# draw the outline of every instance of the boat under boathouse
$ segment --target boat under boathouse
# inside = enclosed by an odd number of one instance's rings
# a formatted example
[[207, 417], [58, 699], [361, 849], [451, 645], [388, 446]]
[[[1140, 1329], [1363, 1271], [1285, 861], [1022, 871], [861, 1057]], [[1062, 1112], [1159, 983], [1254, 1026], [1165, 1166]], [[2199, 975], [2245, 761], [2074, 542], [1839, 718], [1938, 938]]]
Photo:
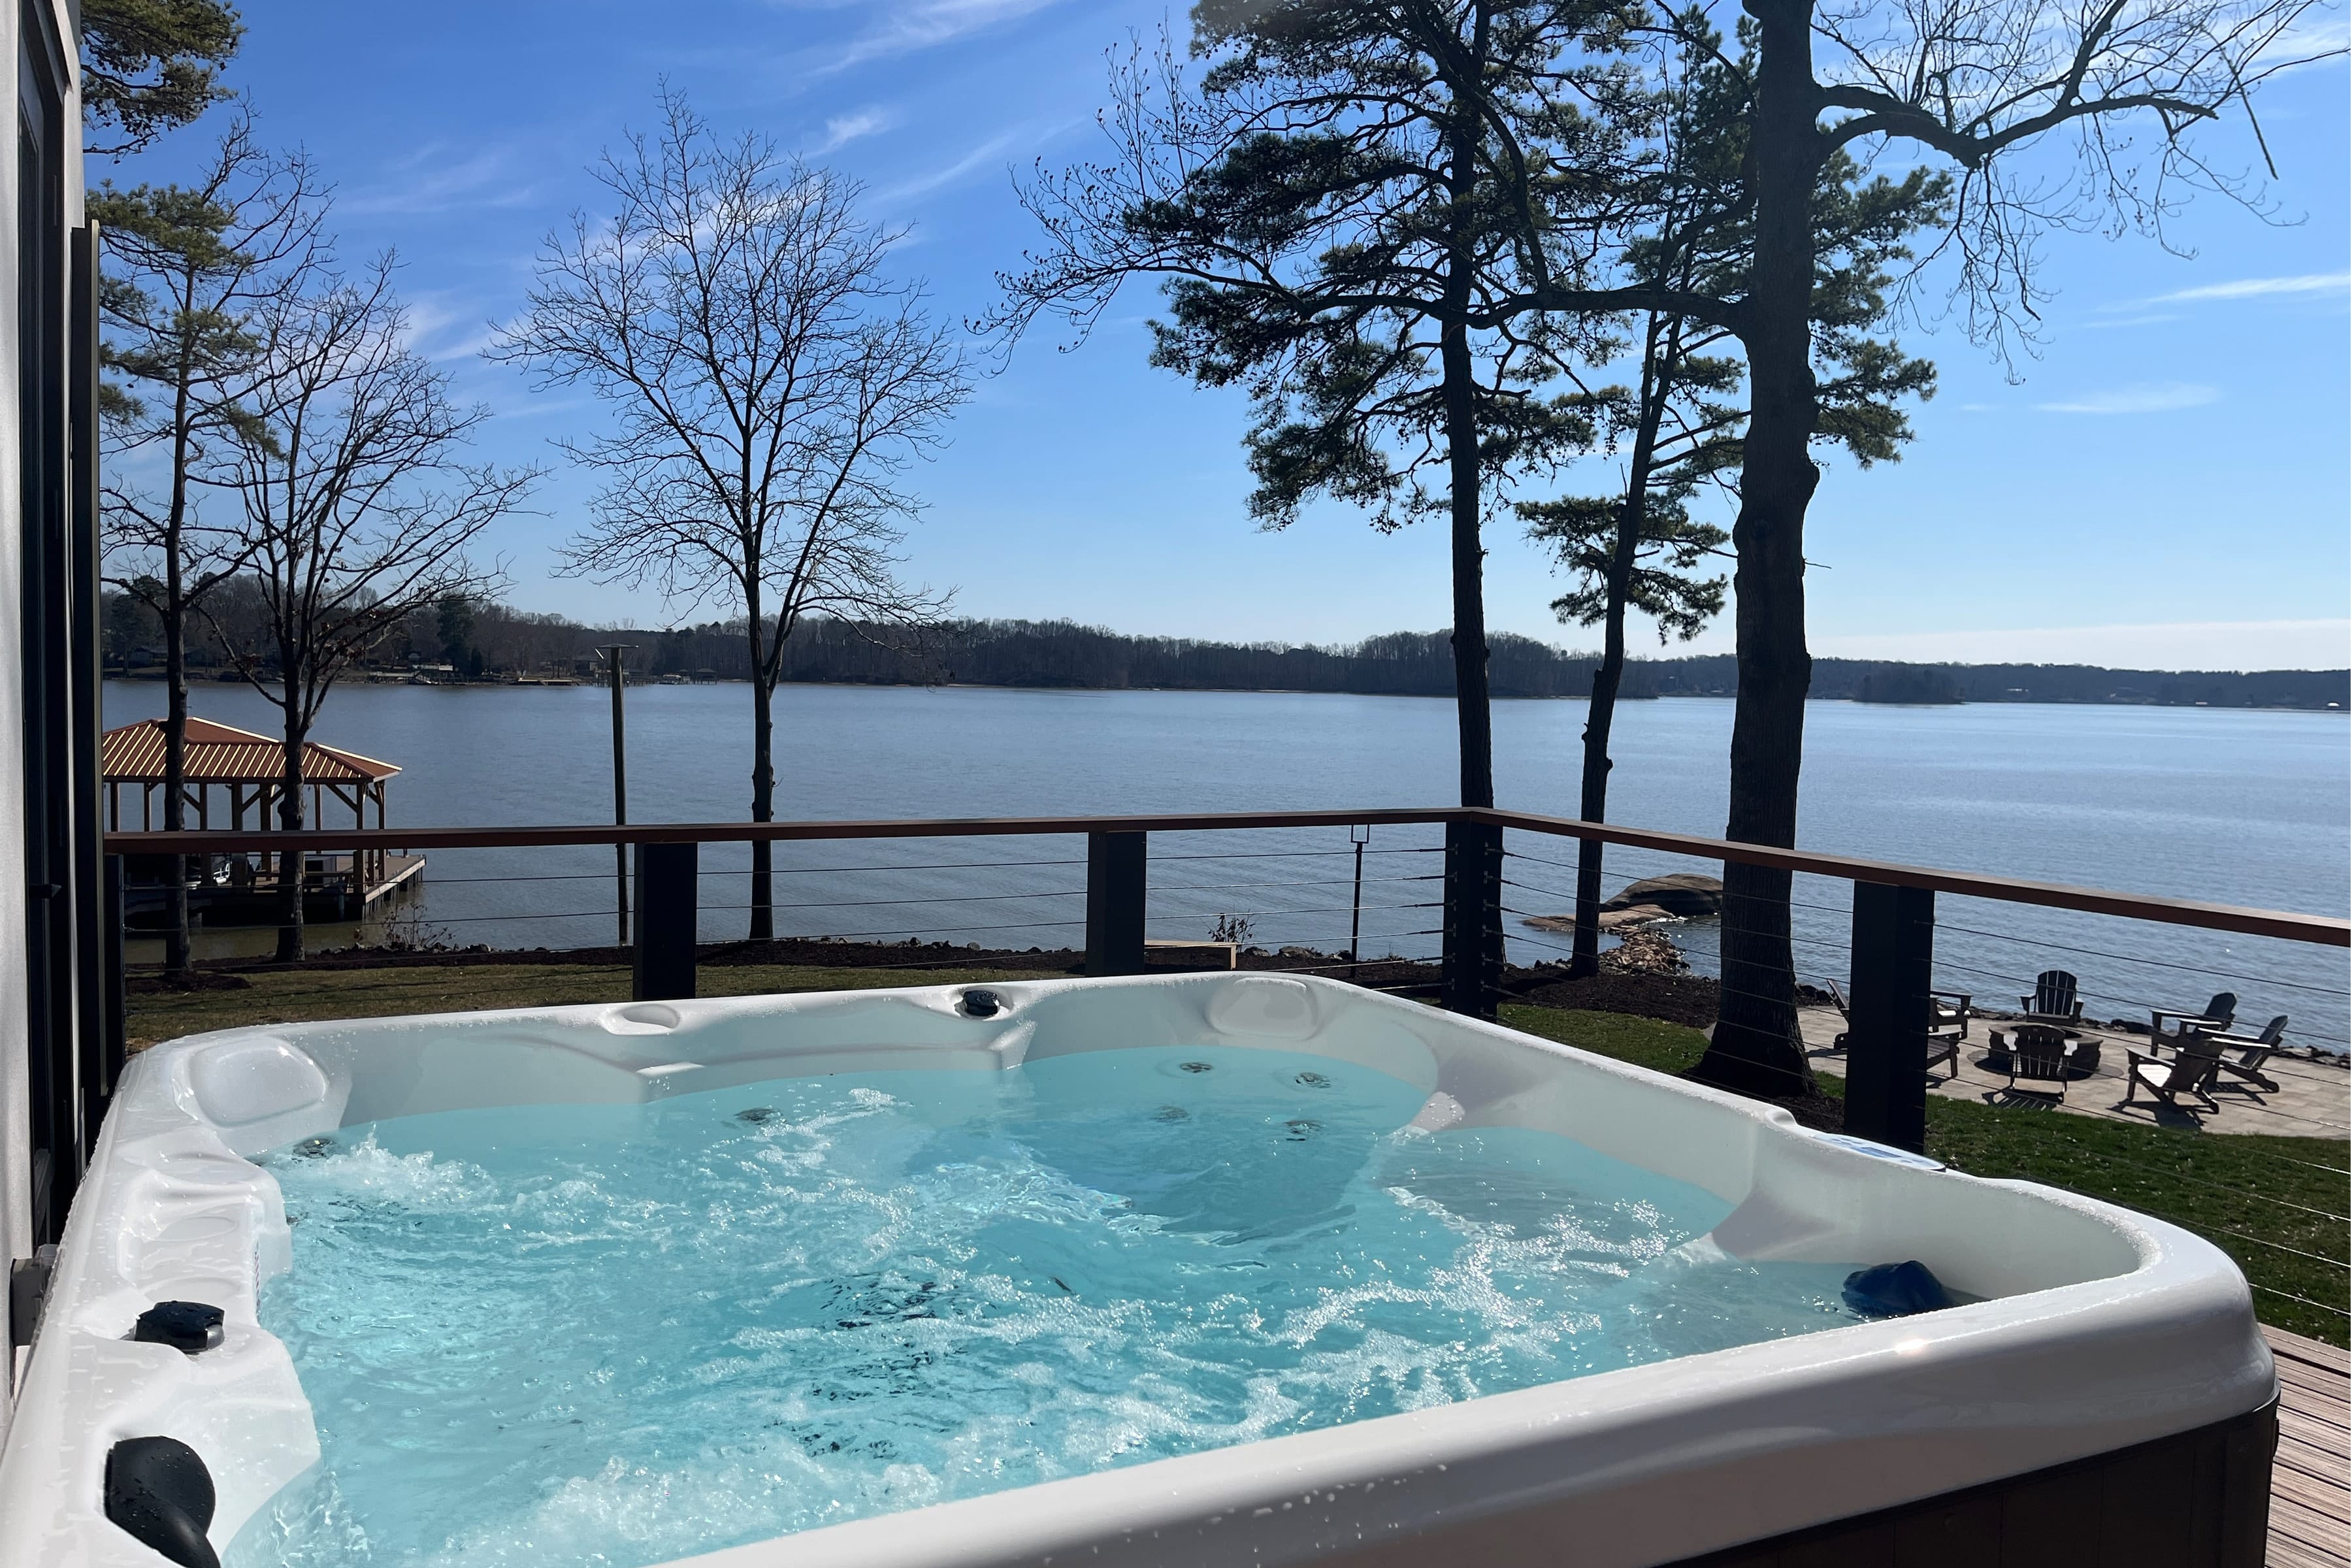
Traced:
[[[247, 828], [274, 829], [285, 788], [282, 743], [275, 738], [193, 716], [187, 721], [183, 795], [189, 826]], [[155, 831], [164, 820], [164, 725], [152, 719], [104, 732], [100, 766], [109, 832]], [[346, 853], [310, 852], [302, 857], [306, 917], [327, 921], [357, 918], [373, 902], [422, 877], [425, 858], [372, 847]], [[192, 911], [214, 926], [272, 922], [281, 880], [292, 872], [286, 855], [260, 854], [201, 857], [188, 887]], [[313, 832], [331, 826], [324, 805], [330, 798], [351, 812], [354, 828], [386, 826], [386, 785], [400, 765], [311, 741], [303, 747], [300, 785], [310, 794], [304, 826]], [[133, 924], [160, 908], [178, 857], [132, 855], [126, 858], [126, 915]], [[125, 821], [126, 796], [133, 794], [134, 821]], [[223, 816], [215, 819], [215, 790]]]

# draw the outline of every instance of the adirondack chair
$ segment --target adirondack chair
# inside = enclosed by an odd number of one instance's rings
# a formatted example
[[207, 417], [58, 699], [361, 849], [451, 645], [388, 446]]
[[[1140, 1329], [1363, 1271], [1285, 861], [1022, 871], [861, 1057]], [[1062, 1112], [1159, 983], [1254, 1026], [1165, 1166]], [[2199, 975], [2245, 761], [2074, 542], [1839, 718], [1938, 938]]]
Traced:
[[2288, 1016], [2276, 1016], [2253, 1037], [2220, 1033], [2210, 1037], [2225, 1052], [2218, 1063], [2221, 1073], [2252, 1085], [2256, 1092], [2276, 1092], [2280, 1085], [2260, 1070], [2271, 1056], [2283, 1047]]
[[[1926, 1068], [1931, 1076], [1938, 1065], [1947, 1068], [1946, 1082], [1957, 1080], [1958, 1042], [1966, 1037], [1970, 998], [1963, 993], [1930, 992], [1930, 1019], [1927, 1038]], [[1846, 1051], [1853, 1021], [1851, 1005], [1835, 980], [1827, 982], [1832, 1002], [1849, 1028], [1835, 1036], [1830, 1048], [1833, 1052]]]
[[2083, 1005], [2077, 994], [2077, 976], [2063, 970], [2050, 970], [2037, 975], [2033, 994], [2021, 998], [2022, 1009], [2030, 1021], [2073, 1024], [2080, 1021]]
[[1930, 1040], [1948, 1035], [1955, 1040], [1965, 1040], [1968, 1037], [1969, 1020], [1973, 1016], [1972, 994], [1948, 991], [1930, 991]]
[[2166, 1037], [2164, 1019], [2175, 1019], [2173, 1034], [2176, 1037], [2189, 1031], [2218, 1035], [2227, 1032], [2233, 1021], [2237, 998], [2234, 994], [2226, 992], [2214, 994], [2201, 1013], [2188, 1013], [2171, 1010], [2151, 1010], [2151, 1035], [2158, 1038]]
[[2018, 1092], [2019, 1078], [2039, 1082], [2055, 1082], [2057, 1099], [2063, 1101], [2070, 1075], [2066, 1037], [2063, 1030], [2044, 1025], [2026, 1024], [2011, 1032], [2006, 1058], [2011, 1093]]
[[2178, 1097], [2186, 1093], [2209, 1110], [2221, 1109], [2210, 1092], [2221, 1070], [2222, 1047], [2214, 1037], [2192, 1030], [2184, 1032], [2171, 1058], [2127, 1050], [2126, 1104], [2134, 1103], [2137, 1092], [2143, 1088], [2165, 1106], [2178, 1109]]

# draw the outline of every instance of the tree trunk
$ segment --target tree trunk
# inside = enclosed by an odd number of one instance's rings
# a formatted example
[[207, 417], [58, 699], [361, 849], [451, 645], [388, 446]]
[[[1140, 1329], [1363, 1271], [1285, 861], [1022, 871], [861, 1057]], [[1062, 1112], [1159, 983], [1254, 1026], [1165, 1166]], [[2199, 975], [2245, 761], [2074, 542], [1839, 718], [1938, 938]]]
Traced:
[[[190, 382], [189, 341], [184, 332], [174, 389], [170, 496], [164, 540], [165, 595], [163, 615], [168, 707], [164, 726], [165, 830], [184, 829], [185, 739], [188, 702], [185, 670], [185, 625], [187, 611], [183, 555], [187, 508]], [[193, 858], [178, 858], [175, 875], [166, 892], [165, 969], [173, 977], [184, 976], [190, 965], [191, 927], [187, 886]], [[191, 295], [184, 289], [181, 308], [193, 316]]]
[[[166, 551], [166, 613], [163, 616], [168, 707], [164, 722], [164, 830], [177, 832], [185, 828], [185, 742], [188, 705], [185, 663], [184, 614], [181, 607], [182, 575], [177, 548]], [[176, 871], [166, 889], [164, 954], [166, 973], [174, 977], [185, 976], [191, 962], [191, 923], [187, 886], [194, 858], [183, 857], [173, 859]]]
[[[1810, 363], [1810, 319], [1814, 265], [1811, 202], [1822, 154], [1811, 68], [1809, 0], [1744, 0], [1759, 24], [1759, 87], [1754, 125], [1757, 240], [1743, 324], [1753, 399], [1742, 460], [1740, 510], [1734, 529], [1738, 694], [1731, 749], [1727, 838], [1782, 847], [1794, 845], [1805, 703], [1811, 671], [1804, 628], [1802, 522], [1819, 476], [1808, 450], [1816, 421], [1816, 387]], [[1796, 1025], [1788, 873], [1735, 864], [1726, 866], [1718, 1019], [1709, 1047], [1692, 1075], [1704, 1082], [1746, 1093], [1781, 1097], [1809, 1092], [1813, 1087]]]
[[1451, 637], [1457, 700], [1460, 804], [1472, 806], [1492, 806], [1494, 802], [1488, 650], [1483, 595], [1483, 554], [1477, 437], [1471, 359], [1465, 328], [1451, 325], [1444, 330], [1443, 350], [1451, 493], [1453, 624]]
[[[773, 821], [774, 773], [772, 760], [772, 684], [764, 677], [755, 640], [752, 680], [755, 704], [751, 820], [757, 822]], [[774, 934], [772, 903], [772, 843], [761, 838], [751, 845], [751, 909], [748, 935], [751, 941], [771, 940]]]
[[[1614, 710], [1625, 662], [1625, 618], [1632, 581], [1646, 519], [1646, 503], [1657, 436], [1668, 389], [1659, 362], [1662, 323], [1654, 314], [1649, 320], [1642, 373], [1640, 412], [1606, 584], [1603, 659], [1594, 675], [1585, 731], [1580, 816], [1588, 822], [1606, 821], [1608, 779], [1612, 764], [1609, 751]], [[1590, 838], [1579, 840], [1574, 930], [1570, 973], [1572, 979], [1597, 974], [1604, 846]]]
[[[300, 963], [304, 957], [304, 893], [307, 857], [298, 847], [279, 850], [278, 899], [279, 925], [276, 961], [282, 963]], [[280, 797], [278, 815], [280, 830], [289, 834], [300, 832], [305, 825], [302, 800], [302, 752], [307, 738], [306, 728], [289, 719], [281, 746]]]
[[[1441, 341], [1442, 389], [1448, 454], [1453, 595], [1452, 645], [1456, 689], [1461, 805], [1467, 806], [1494, 805], [1488, 650], [1483, 594], [1482, 506], [1475, 364], [1465, 323], [1476, 268], [1467, 235], [1473, 220], [1478, 130], [1474, 110], [1465, 110], [1449, 132], [1449, 189], [1454, 233], [1449, 248]], [[1481, 16], [1473, 57], [1483, 62], [1486, 26]], [[1459, 94], [1467, 101], [1472, 89], [1465, 85]]]
[[[772, 759], [772, 686], [755, 671], [752, 684], [755, 699], [751, 820], [763, 823], [773, 820], [774, 775]], [[772, 842], [761, 838], [751, 845], [751, 913], [748, 936], [752, 940], [771, 940], [774, 933], [772, 905]]]

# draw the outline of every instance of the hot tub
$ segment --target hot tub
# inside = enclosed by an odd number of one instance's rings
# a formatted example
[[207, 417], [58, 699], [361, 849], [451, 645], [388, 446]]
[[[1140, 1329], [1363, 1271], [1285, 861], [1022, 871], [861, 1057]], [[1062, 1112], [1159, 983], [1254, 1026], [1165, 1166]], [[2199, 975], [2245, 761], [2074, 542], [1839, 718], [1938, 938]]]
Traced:
[[[1211, 974], [557, 1008], [229, 1030], [155, 1047], [131, 1064], [69, 1222], [0, 1468], [0, 1566], [163, 1562], [106, 1515], [110, 1459], [128, 1439], [173, 1438], [201, 1460], [215, 1499], [204, 1538], [235, 1567], [338, 1560], [318, 1527], [370, 1529], [370, 1495], [430, 1513], [511, 1452], [536, 1497], [526, 1522], [369, 1559], [655, 1563], [706, 1552], [712, 1565], [1576, 1563], [1588, 1568], [1706, 1562], [1934, 1562], [2260, 1563], [2276, 1384], [2242, 1276], [2207, 1242], [2147, 1217], [2029, 1184], [1978, 1181], [1892, 1150], [1803, 1130], [1782, 1112], [1501, 1028], [1319, 979]], [[1958, 1304], [1868, 1320], [1843, 1306], [1839, 1282], [1858, 1267], [1922, 1262]], [[215, 1344], [135, 1338], [142, 1313], [164, 1301], [218, 1307]], [[669, 1472], [653, 1407], [743, 1428]], [[512, 1437], [448, 1436], [519, 1386], [570, 1378], [561, 1399], [526, 1394]], [[793, 1361], [860, 1343], [887, 1352], [816, 1378]], [[646, 1366], [632, 1347], [684, 1340], [678, 1365]], [[452, 1258], [436, 1227], [465, 1228], [478, 1252]], [[693, 1529], [673, 1519], [693, 1476]]]

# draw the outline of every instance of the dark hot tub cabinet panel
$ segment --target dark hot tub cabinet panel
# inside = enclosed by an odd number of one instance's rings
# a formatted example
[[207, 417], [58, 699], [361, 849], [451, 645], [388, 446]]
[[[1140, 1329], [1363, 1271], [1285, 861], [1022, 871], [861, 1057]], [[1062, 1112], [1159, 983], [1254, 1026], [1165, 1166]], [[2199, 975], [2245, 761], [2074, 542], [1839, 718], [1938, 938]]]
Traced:
[[2279, 1436], [2276, 1403], [2256, 1411], [2174, 1436], [1682, 1561], [1666, 1568], [2264, 1568], [2273, 1459]]

